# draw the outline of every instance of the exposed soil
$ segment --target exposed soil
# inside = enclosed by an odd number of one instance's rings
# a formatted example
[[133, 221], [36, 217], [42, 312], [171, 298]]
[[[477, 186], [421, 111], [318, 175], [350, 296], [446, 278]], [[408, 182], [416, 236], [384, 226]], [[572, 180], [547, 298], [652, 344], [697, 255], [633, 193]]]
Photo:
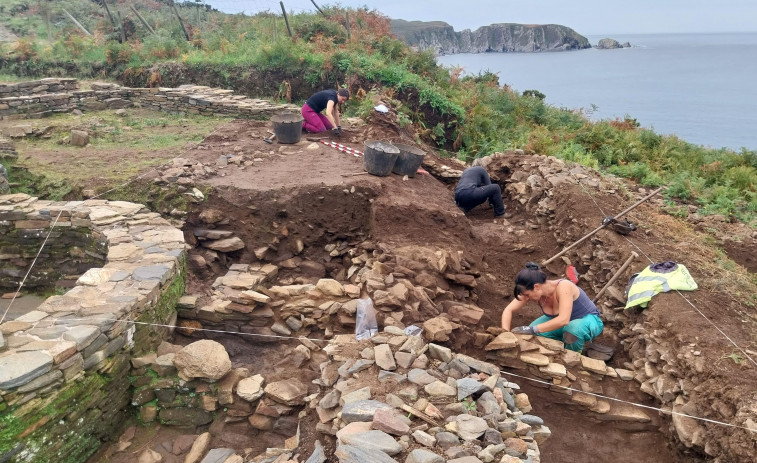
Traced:
[[[427, 245], [464, 251], [465, 260], [482, 275], [472, 297], [485, 312], [477, 331], [498, 325], [501, 311], [511, 297], [513, 277], [526, 261], [542, 262], [598, 226], [603, 216], [618, 212], [635, 201], [619, 191], [588, 192], [573, 185], [559, 194], [551, 229], [526, 213], [524, 207], [505, 195], [506, 208], [515, 215], [510, 220], [494, 219], [491, 209], [481, 206], [465, 216], [452, 202], [452, 187], [425, 171], [410, 179], [364, 175], [361, 159], [304, 138], [296, 145], [265, 144], [262, 140], [269, 126], [266, 122], [234, 121], [216, 130], [199, 145], [181, 153], [184, 158], [210, 164], [232, 150], [255, 159], [251, 166], [230, 165], [203, 182], [213, 187], [206, 201], [190, 211], [185, 229], [189, 243], [193, 243], [192, 228], [200, 225], [199, 214], [208, 207], [221, 211], [227, 219], [223, 228], [232, 230], [248, 244], [245, 250], [215, 262], [213, 269], [190, 274], [187, 293], [206, 294], [213, 280], [231, 263], [254, 261], [253, 249], [271, 242], [285, 223], [289, 238], [278, 245], [277, 260], [287, 259], [294, 239], [304, 240], [308, 257], [324, 260], [323, 246], [340, 240], [358, 243], [369, 238], [390, 249]], [[667, 330], [682, 353], [693, 345], [701, 352], [703, 383], [696, 385], [698, 396], [704, 397], [700, 409], [717, 419], [707, 400], [715, 395], [752, 399], [757, 389], [757, 369], [747, 361], [738, 364], [726, 356], [737, 351], [713, 324], [740, 346], [755, 350], [754, 308], [743, 303], [745, 295], [732, 291], [728, 279], [749, 278], [714, 265], [716, 252], [702, 246], [702, 227], [694, 227], [659, 212], [659, 203], [652, 200], [626, 216], [641, 227], [628, 238], [603, 229], [590, 242], [601, 243], [611, 261], [623, 261], [633, 249], [641, 254], [631, 269], [638, 272], [651, 261], [675, 260], [686, 264], [701, 290], [680, 296], [674, 293], [657, 296], [653, 305], [630, 322], [642, 321]], [[542, 461], [686, 462], [703, 460], [703, 456], [690, 454], [671, 437], [668, 418], [660, 418], [650, 427], [633, 431], [613, 424], [591, 421], [579, 408], [559, 403], [553, 394], [523, 380], [513, 379], [527, 392], [538, 416], [543, 418], [554, 434], [542, 447]], [[279, 363], [291, 347], [281, 343], [256, 344], [234, 335], [211, 335], [226, 346], [235, 366], [244, 366], [271, 379], [298, 376], [306, 379], [317, 374], [317, 359], [302, 368]], [[714, 234], [727, 255], [753, 272], [757, 248], [748, 230], [738, 229], [738, 241], [726, 239], [736, 224], [719, 223]], [[334, 140], [362, 151], [365, 139], [410, 142], [408, 136], [391, 124], [379, 123], [345, 129], [345, 135]], [[242, 429], [228, 423], [223, 433], [217, 433], [212, 446], [254, 449], [251, 454], [283, 443], [283, 439], [244, 435]], [[138, 431], [135, 442], [153, 447], [176, 438], [176, 431], [163, 428]], [[613, 397], [654, 406], [654, 401], [638, 391], [638, 383], [630, 382], [629, 390], [604, 391]], [[519, 159], [514, 158], [490, 173], [504, 187]], [[138, 454], [130, 450], [107, 457], [104, 450], [90, 461], [133, 462]], [[451, 341], [461, 351], [484, 358], [470, 343], [470, 329]], [[606, 344], [616, 343], [621, 324], [608, 323], [601, 339]], [[513, 323], [526, 324], [538, 315], [538, 307], [520, 312]], [[311, 426], [302, 425], [304, 448], [311, 448], [317, 434]], [[579, 283], [591, 296], [600, 289], [588, 276]], [[708, 431], [729, 440], [730, 429], [712, 425]], [[611, 364], [620, 367], [629, 359], [618, 344], [619, 352]], [[560, 260], [546, 268], [560, 277], [565, 264]], [[441, 159], [427, 149], [437, 162], [461, 170], [457, 161]], [[177, 338], [174, 342], [185, 344], [198, 338]], [[284, 271], [278, 278], [299, 278]], [[184, 461], [170, 454], [163, 461]], [[117, 164], [119, 158], [110, 156], [105, 159]], [[187, 430], [190, 435], [205, 430]], [[325, 336], [314, 331], [312, 337]]]

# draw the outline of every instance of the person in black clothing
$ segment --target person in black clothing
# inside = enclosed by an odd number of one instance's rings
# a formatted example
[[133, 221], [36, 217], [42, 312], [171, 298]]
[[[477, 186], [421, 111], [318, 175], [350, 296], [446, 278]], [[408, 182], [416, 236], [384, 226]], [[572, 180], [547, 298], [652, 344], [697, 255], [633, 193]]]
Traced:
[[[314, 133], [318, 133], [333, 129], [336, 135], [341, 135], [341, 127], [339, 113], [337, 105], [348, 100], [350, 96], [348, 90], [344, 89], [337, 90], [324, 90], [316, 93], [311, 96], [302, 107], [301, 112], [304, 120], [303, 127], [307, 132]], [[325, 109], [325, 114], [320, 113]]]
[[494, 209], [495, 217], [505, 216], [505, 209], [502, 198], [500, 185], [492, 183], [488, 174], [485, 168], [480, 166], [473, 166], [464, 170], [458, 183], [454, 191], [455, 204], [466, 213], [488, 200]]

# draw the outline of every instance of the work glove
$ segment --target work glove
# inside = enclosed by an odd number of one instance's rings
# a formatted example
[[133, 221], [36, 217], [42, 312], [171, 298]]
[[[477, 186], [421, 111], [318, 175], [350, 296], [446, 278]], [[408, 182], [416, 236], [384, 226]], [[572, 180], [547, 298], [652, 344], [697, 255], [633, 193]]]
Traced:
[[521, 326], [519, 327], [515, 327], [510, 331], [514, 334], [523, 334], [538, 335], [539, 333], [538, 329], [535, 328], [537, 327], [527, 326]]
[[341, 136], [342, 129], [341, 126], [337, 126], [337, 127], [333, 129], [333, 131], [334, 135], [339, 136]]

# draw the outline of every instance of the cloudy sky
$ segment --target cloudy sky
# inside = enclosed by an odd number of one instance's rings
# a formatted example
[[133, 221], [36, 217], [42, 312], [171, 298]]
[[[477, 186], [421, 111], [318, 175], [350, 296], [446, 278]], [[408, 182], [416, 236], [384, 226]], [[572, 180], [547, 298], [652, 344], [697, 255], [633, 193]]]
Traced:
[[[458, 31], [467, 28], [474, 29], [483, 25], [501, 22], [509, 22], [535, 24], [563, 24], [584, 35], [650, 33], [715, 32], [746, 32], [757, 31], [757, 0], [581, 0], [577, 1], [555, 0], [437, 0], [433, 1], [391, 0], [343, 0], [339, 2], [342, 6], [375, 9], [392, 18], [429, 21], [440, 20], [449, 23]], [[249, 14], [268, 10], [280, 13], [279, 0], [204, 0], [221, 11], [232, 13], [243, 12]], [[283, 0], [287, 11], [315, 11], [314, 7], [310, 0]], [[321, 0], [314, 0], [320, 6], [338, 3]]]

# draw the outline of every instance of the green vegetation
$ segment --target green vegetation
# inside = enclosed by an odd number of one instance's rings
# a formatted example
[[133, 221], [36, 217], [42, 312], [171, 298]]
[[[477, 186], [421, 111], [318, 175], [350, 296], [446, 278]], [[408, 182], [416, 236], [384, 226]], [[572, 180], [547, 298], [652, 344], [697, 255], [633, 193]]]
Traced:
[[[252, 16], [223, 14], [193, 2], [178, 3], [190, 36], [188, 41], [164, 0], [116, 1], [112, 8], [121, 12], [126, 43], [119, 43], [121, 33], [115, 31], [102, 8], [90, 0], [64, 0], [51, 5], [52, 42], [47, 42], [47, 32], [36, 0], [14, 0], [4, 3], [0, 21], [23, 39], [0, 49], [0, 73], [22, 76], [62, 75], [103, 76], [142, 85], [159, 85], [166, 81], [226, 86], [248, 94], [271, 95], [262, 91], [264, 83], [290, 81], [294, 100], [303, 99], [314, 89], [348, 84], [356, 94], [347, 107], [347, 115], [369, 115], [375, 98], [392, 103], [402, 125], [413, 124], [421, 139], [464, 160], [508, 149], [551, 155], [634, 180], [648, 187], [667, 185], [666, 198], [696, 206], [701, 214], [719, 214], [757, 226], [757, 152], [745, 150], [709, 149], [644, 129], [632, 118], [591, 122], [583, 112], [545, 105], [543, 94], [536, 89], [519, 93], [499, 85], [498, 75], [488, 73], [460, 78], [460, 70], [440, 67], [431, 53], [414, 51], [390, 35], [389, 20], [376, 12], [363, 9], [324, 8], [325, 14], [288, 13], [293, 36], [290, 40], [282, 16], [267, 12]], [[86, 37], [62, 12], [62, 7], [73, 13], [94, 36]], [[157, 33], [151, 35], [127, 6], [132, 3]], [[168, 144], [176, 141], [166, 138], [133, 142]], [[97, 143], [117, 143], [117, 133]], [[682, 215], [687, 208], [670, 208]]]

